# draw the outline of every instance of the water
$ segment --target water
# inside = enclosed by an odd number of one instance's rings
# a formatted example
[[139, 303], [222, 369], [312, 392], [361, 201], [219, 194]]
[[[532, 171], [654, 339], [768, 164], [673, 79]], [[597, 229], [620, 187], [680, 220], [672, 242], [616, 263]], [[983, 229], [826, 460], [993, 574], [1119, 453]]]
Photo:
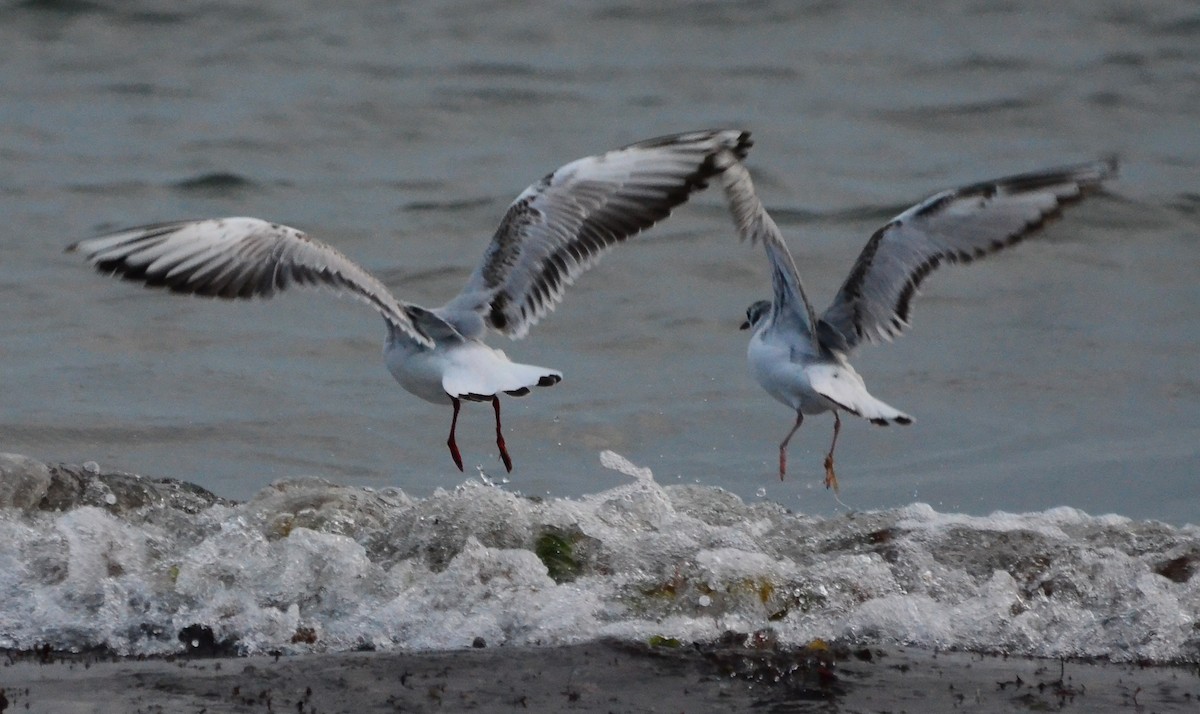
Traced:
[[[510, 200], [530, 182], [573, 158], [651, 136], [707, 126], [745, 126], [758, 142], [749, 159], [764, 200], [785, 231], [812, 296], [828, 301], [871, 232], [888, 217], [932, 192], [959, 183], [1118, 153], [1121, 178], [1027, 244], [974, 266], [938, 270], [915, 305], [912, 329], [895, 344], [863, 349], [855, 363], [876, 396], [917, 417], [913, 427], [883, 429], [848, 420], [837, 450], [842, 500], [859, 512], [928, 503], [939, 514], [1054, 513], [1060, 508], [1182, 525], [1200, 521], [1196, 444], [1200, 442], [1198, 228], [1199, 219], [1200, 17], [1192, 3], [926, 3], [912, 10], [881, 3], [511, 3], [191, 4], [165, 11], [154, 3], [27, 2], [0, 7], [0, 247], [0, 451], [190, 481], [230, 499], [247, 500], [276, 480], [315, 476], [351, 488], [400, 488], [413, 499], [501, 475], [486, 405], [468, 405], [458, 426], [468, 474], [456, 472], [444, 447], [450, 414], [403, 393], [382, 367], [380, 320], [356, 302], [303, 293], [254, 304], [224, 304], [153, 293], [97, 276], [61, 248], [105, 229], [186, 217], [253, 215], [289, 223], [338, 246], [411, 301], [434, 306], [456, 294]], [[812, 417], [792, 441], [789, 480], [775, 477], [775, 453], [792, 417], [748, 378], [742, 310], [767, 290], [761, 252], [737, 243], [716, 192], [709, 191], [639, 241], [611, 254], [522, 342], [491, 341], [519, 360], [563, 369], [564, 383], [505, 405], [508, 444], [517, 465], [504, 490], [558, 500], [605, 493], [625, 480], [599, 464], [595, 453], [610, 449], [652, 469], [661, 484], [727, 489], [748, 503], [843, 519], [845, 511], [819, 483], [832, 420]]]
[[568, 644], [604, 637], [638, 640], [712, 641], [727, 631], [765, 633], [785, 646], [832, 638], [1027, 655], [1104, 657], [1117, 661], [1187, 662], [1200, 656], [1195, 614], [1200, 602], [1200, 530], [1111, 516], [1094, 518], [1068, 506], [1037, 513], [976, 516], [940, 513], [924, 504], [870, 513], [815, 519], [766, 502], [747, 503], [718, 488], [658, 484], [650, 470], [609, 451], [599, 457], [624, 484], [578, 499], [526, 499], [499, 488], [471, 482], [418, 499], [396, 489], [364, 490], [313, 480], [280, 481], [245, 504], [218, 503], [195, 491], [67, 469], [19, 465], [28, 486], [0, 500], [7, 507], [46, 493], [60, 510], [0, 508], [0, 647], [108, 648], [123, 654], [164, 653], [194, 648], [245, 652], [463, 648], [481, 638], [491, 646]]
[[[620, 4], [357, 4], [339, 7], [216, 3], [164, 12], [152, 4], [27, 2], [1, 9], [0, 206], [6, 221], [0, 314], [0, 444], [6, 450], [194, 481], [229, 497], [246, 498], [276, 478], [304, 475], [422, 494], [460, 482], [443, 447], [450, 415], [400, 391], [381, 365], [379, 318], [356, 303], [300, 293], [261, 304], [217, 304], [150, 293], [92, 275], [61, 247], [103, 229], [183, 217], [253, 214], [289, 223], [333, 243], [414, 302], [436, 306], [459, 290], [508, 202], [530, 181], [578, 156], [667, 132], [714, 125], [748, 126], [759, 143], [750, 161], [818, 302], [830, 299], [868, 235], [886, 218], [937, 189], [968, 181], [1118, 152], [1124, 162], [1120, 181], [1027, 245], [969, 268], [941, 270], [928, 281], [910, 332], [894, 345], [863, 349], [856, 361], [875, 394], [918, 418], [913, 428], [882, 430], [860, 422], [848, 423], [837, 459], [846, 501], [856, 508], [886, 508], [923, 500], [949, 512], [1036, 511], [1060, 505], [1180, 523], [1198, 520], [1197, 249], [1197, 16], [1191, 3], [1160, 3], [1129, 12], [1121, 4], [928, 6], [918, 13], [882, 4]], [[766, 291], [765, 262], [758, 251], [736, 244], [716, 191], [709, 191], [637, 243], [609, 255], [525, 341], [503, 345], [516, 359], [563, 369], [564, 384], [506, 404], [514, 488], [528, 494], [581, 495], [616, 483], [594, 463], [597, 449], [615, 449], [653, 466], [663, 479], [716, 486], [814, 512], [835, 513], [839, 506], [817, 486], [831, 420], [811, 418], [792, 444], [793, 479], [774, 479], [774, 450], [791, 420], [745, 373], [741, 311]], [[497, 471], [487, 408], [475, 406], [464, 414], [460, 438], [468, 463]]]

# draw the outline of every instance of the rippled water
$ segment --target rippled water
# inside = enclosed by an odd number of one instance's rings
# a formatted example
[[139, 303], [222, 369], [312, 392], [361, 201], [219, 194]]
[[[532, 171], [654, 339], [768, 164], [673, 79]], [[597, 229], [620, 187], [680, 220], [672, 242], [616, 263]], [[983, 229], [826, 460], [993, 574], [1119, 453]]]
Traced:
[[[894, 509], [925, 501], [940, 513], [1043, 512], [1059, 506], [1179, 524], [1200, 521], [1196, 444], [1200, 442], [1199, 311], [1200, 14], [1191, 2], [921, 3], [919, 11], [881, 3], [388, 3], [128, 3], [31, 0], [0, 5], [0, 295], [0, 450], [192, 481], [228, 498], [247, 499], [276, 479], [315, 476], [352, 487], [398, 487], [417, 498], [462, 482], [443, 447], [450, 414], [403, 393], [382, 367], [380, 320], [356, 303], [300, 293], [261, 304], [218, 304], [149, 292], [95, 275], [61, 248], [101, 230], [168, 219], [243, 214], [287, 222], [340, 247], [409, 300], [436, 306], [458, 290], [507, 204], [525, 185], [572, 158], [659, 134], [707, 126], [745, 126], [757, 139], [750, 161], [766, 203], [783, 226], [812, 295], [829, 299], [873, 228], [912, 202], [954, 184], [1118, 153], [1121, 178], [1029, 244], [969, 268], [938, 271], [915, 306], [913, 329], [894, 345], [865, 348], [856, 362], [876, 396], [917, 417], [913, 427], [884, 429], [847, 422], [837, 452], [843, 500], [856, 509]], [[663, 484], [700, 484], [818, 515], [842, 510], [818, 484], [832, 420], [810, 418], [792, 443], [792, 476], [782, 484], [774, 475], [775, 449], [792, 418], [746, 375], [741, 312], [766, 290], [765, 260], [738, 243], [713, 191], [640, 240], [606, 258], [525, 341], [502, 345], [516, 359], [563, 369], [563, 384], [505, 404], [508, 442], [517, 465], [505, 489], [558, 498], [600, 493], [623, 482], [594, 457], [609, 448], [650, 466]], [[468, 405], [458, 436], [467, 461], [500, 480], [487, 407]]]

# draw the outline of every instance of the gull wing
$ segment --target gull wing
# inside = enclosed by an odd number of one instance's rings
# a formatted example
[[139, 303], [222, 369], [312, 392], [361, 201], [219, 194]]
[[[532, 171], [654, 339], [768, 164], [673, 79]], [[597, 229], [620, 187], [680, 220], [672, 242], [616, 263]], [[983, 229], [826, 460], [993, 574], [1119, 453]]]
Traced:
[[1117, 172], [1116, 159], [1101, 161], [1007, 177], [940, 192], [900, 214], [873, 234], [829, 308], [823, 314], [818, 328], [824, 344], [847, 353], [865, 339], [871, 341], [890, 340], [907, 328], [912, 300], [923, 280], [942, 263], [967, 263], [1015, 244], [1058, 215], [1064, 206], [1079, 200]]
[[642, 142], [566, 164], [522, 192], [509, 207], [482, 260], [460, 294], [436, 312], [468, 336], [478, 335], [486, 325], [513, 338], [520, 338], [561, 300], [564, 288], [597, 262], [606, 251], [663, 219], [720, 170], [713, 160], [720, 151], [743, 157], [751, 145], [748, 132], [736, 130], [710, 130], [668, 136]]
[[391, 328], [430, 348], [434, 342], [412, 322], [405, 304], [400, 303], [380, 281], [332, 247], [288, 226], [247, 216], [166, 223], [132, 228], [72, 244], [66, 251], [82, 253], [97, 270], [152, 287], [164, 287], [174, 292], [229, 299], [268, 298], [290, 286], [330, 288], [336, 292], [354, 296], [377, 309]]
[[757, 197], [749, 172], [739, 161], [733, 160], [722, 175], [723, 188], [741, 240], [762, 244], [771, 267], [773, 296], [766, 329], [790, 333], [807, 343], [805, 352], [818, 355], [819, 349], [815, 336], [816, 317], [804, 291], [795, 263], [776, 224]]

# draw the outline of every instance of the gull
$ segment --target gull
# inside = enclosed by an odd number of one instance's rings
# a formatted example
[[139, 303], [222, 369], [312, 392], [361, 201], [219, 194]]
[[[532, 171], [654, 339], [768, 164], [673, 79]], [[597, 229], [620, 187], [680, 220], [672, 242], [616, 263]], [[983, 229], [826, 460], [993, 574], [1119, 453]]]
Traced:
[[897, 215], [872, 235], [829, 307], [818, 318], [803, 289], [796, 265], [778, 228], [757, 197], [749, 173], [741, 163], [730, 158], [721, 180], [741, 239], [763, 244], [771, 268], [773, 298], [750, 304], [742, 329], [754, 329], [746, 352], [751, 374], [767, 393], [796, 412], [795, 422], [779, 446], [779, 476], [785, 478], [788, 442], [802, 424], [804, 416], [832, 411], [835, 418], [832, 443], [824, 461], [826, 487], [838, 491], [833, 459], [843, 412], [864, 418], [878, 425], [911, 424], [913, 418], [872, 396], [848, 359], [863, 341], [890, 341], [908, 327], [911, 302], [926, 277], [942, 263], [968, 263], [1018, 243], [1116, 173], [1116, 159], [1112, 159], [1000, 178], [940, 192]]
[[453, 406], [447, 446], [459, 471], [464, 467], [455, 436], [461, 401], [491, 401], [495, 414], [496, 443], [506, 470], [513, 469], [501, 428], [499, 395], [524, 396], [534, 387], [551, 387], [563, 378], [559, 370], [512, 362], [503, 352], [481, 341], [489, 329], [519, 339], [562, 299], [564, 289], [613, 247], [664, 219], [724, 168], [717, 157], [744, 157], [752, 144], [748, 132], [725, 128], [662, 136], [568, 163], [525, 189], [509, 206], [481, 259], [459, 294], [440, 307], [427, 308], [397, 299], [382, 282], [331, 246], [289, 226], [246, 216], [162, 223], [126, 229], [73, 244], [66, 251], [81, 253], [99, 272], [179, 293], [230, 299], [268, 298], [291, 286], [322, 287], [357, 298], [379, 311], [386, 325], [384, 356], [387, 368], [403, 389], [429, 402]]

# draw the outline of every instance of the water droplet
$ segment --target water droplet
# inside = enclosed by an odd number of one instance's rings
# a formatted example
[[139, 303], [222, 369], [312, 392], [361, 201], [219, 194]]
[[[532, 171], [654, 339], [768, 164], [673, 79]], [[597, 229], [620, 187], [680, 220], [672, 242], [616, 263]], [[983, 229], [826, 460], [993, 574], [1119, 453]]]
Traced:
[[767, 490], [763, 487], [759, 487], [756, 492], [757, 497], [762, 498], [766, 496]]

